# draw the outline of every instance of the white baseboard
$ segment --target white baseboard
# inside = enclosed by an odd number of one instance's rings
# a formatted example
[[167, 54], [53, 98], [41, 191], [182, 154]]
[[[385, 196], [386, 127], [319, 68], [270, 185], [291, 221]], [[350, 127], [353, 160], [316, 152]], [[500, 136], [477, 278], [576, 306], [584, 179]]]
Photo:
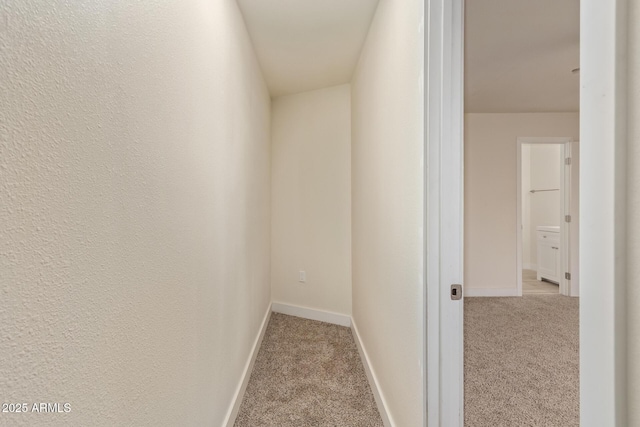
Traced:
[[265, 315], [258, 335], [255, 340], [250, 356], [246, 363], [242, 376], [241, 381], [238, 386], [232, 402], [232, 406], [228, 410], [223, 426], [230, 427], [234, 425], [253, 369], [254, 364], [260, 348], [272, 311], [272, 308], [270, 304]]
[[466, 287], [464, 290], [464, 297], [511, 297], [520, 296], [516, 288], [470, 288]]
[[537, 271], [537, 265], [535, 264], [523, 264], [522, 268], [525, 269], [530, 270]]
[[272, 311], [274, 312], [303, 318], [313, 320], [349, 327], [351, 326], [351, 316], [325, 311], [304, 307], [275, 302], [272, 302]]
[[385, 427], [392, 427], [395, 425], [391, 420], [391, 418], [387, 410], [386, 400], [381, 392], [377, 378], [374, 371], [370, 365], [368, 355], [360, 339], [357, 327], [352, 318], [351, 330], [357, 347], [373, 394], [382, 420]]

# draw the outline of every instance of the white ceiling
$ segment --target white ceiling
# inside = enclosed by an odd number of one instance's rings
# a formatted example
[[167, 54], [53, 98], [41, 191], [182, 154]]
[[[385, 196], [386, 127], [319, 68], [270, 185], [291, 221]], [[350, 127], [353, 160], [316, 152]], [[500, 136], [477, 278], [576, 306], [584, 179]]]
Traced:
[[237, 0], [242, 12], [266, 81], [272, 96], [278, 96], [326, 87], [349, 82], [356, 64], [378, 2], [378, 0]]
[[579, 111], [579, 74], [572, 74], [570, 70], [579, 67], [579, 0], [467, 0], [465, 7], [466, 32], [465, 37], [465, 112], [548, 112]]
[[[571, 70], [579, 66], [579, 0], [465, 0], [465, 112], [546, 112], [579, 111], [579, 74], [572, 74]], [[275, 97], [349, 82], [356, 64], [376, 7], [379, 0], [237, 0], [243, 15], [271, 95]]]

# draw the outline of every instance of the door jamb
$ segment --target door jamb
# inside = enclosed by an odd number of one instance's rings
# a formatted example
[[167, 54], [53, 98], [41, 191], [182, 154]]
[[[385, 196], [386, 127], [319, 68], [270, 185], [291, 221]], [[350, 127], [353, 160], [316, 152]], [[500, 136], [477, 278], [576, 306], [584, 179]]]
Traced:
[[579, 237], [580, 277], [580, 421], [584, 427], [608, 426], [617, 427], [627, 426], [626, 293], [626, 166], [627, 75], [627, 0], [582, 0], [580, 6], [581, 45], [580, 50], [581, 87], [580, 94], [580, 233]]
[[450, 296], [450, 285], [463, 283], [463, 142], [464, 105], [463, 100], [463, 68], [464, 0], [426, 0], [425, 58], [425, 215], [425, 253], [426, 321], [427, 409], [426, 422], [429, 427], [462, 427], [464, 422], [463, 343], [463, 299], [453, 301]]

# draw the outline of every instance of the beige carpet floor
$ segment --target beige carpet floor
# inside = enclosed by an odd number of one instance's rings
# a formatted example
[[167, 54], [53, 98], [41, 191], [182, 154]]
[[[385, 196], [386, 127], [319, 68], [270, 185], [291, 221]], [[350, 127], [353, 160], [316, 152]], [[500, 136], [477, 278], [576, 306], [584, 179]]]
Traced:
[[353, 426], [372, 427], [383, 426], [350, 329], [345, 327], [273, 313], [263, 339], [246, 392], [235, 423], [236, 427], [276, 426], [280, 427], [335, 426]]
[[579, 358], [578, 299], [557, 295], [529, 295], [518, 298], [465, 298], [464, 325], [465, 358], [464, 362], [465, 388], [465, 427], [532, 426], [567, 427], [579, 425]]

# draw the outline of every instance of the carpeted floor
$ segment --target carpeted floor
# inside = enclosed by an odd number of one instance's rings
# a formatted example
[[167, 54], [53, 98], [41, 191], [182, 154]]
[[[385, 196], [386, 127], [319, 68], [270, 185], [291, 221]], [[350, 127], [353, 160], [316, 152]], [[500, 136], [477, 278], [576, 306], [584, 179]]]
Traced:
[[519, 298], [466, 298], [464, 317], [465, 367], [465, 427], [532, 426], [566, 427], [579, 425], [579, 356], [578, 299], [557, 295], [529, 295]]
[[241, 427], [276, 426], [280, 427], [335, 426], [365, 426], [370, 427], [383, 426], [350, 329], [345, 327], [273, 313], [266, 331], [235, 425]]

